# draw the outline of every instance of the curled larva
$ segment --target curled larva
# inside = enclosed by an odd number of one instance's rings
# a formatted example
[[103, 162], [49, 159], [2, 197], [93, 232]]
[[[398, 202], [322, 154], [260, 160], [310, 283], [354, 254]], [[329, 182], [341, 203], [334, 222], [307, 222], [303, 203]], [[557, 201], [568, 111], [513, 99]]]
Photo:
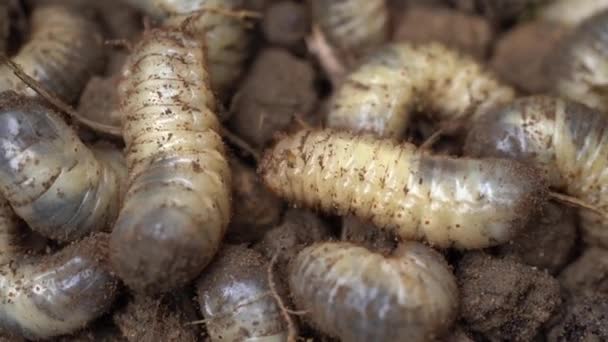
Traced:
[[302, 250], [290, 264], [289, 277], [289, 287], [297, 308], [308, 312], [305, 316], [320, 330], [343, 341], [430, 341], [446, 332], [456, 318], [458, 306], [458, 291], [455, 279], [448, 265], [440, 254], [419, 243], [413, 242], [404, 243], [388, 257], [346, 242], [326, 242], [315, 244]]
[[0, 205], [0, 261], [2, 265], [0, 269], [0, 330], [15, 336], [22, 336], [29, 339], [43, 339], [76, 331], [109, 309], [117, 293], [118, 283], [104, 266], [107, 249], [107, 235], [99, 235], [87, 238], [73, 245], [68, 246], [56, 254], [43, 256], [28, 256], [20, 246], [20, 230], [16, 219], [7, 203], [2, 199]]
[[399, 144], [390, 139], [379, 140], [370, 135], [356, 135], [346, 132], [327, 130], [303, 130], [280, 140], [266, 153], [260, 165], [260, 172], [266, 185], [277, 194], [294, 204], [342, 215], [351, 214], [368, 221], [404, 239], [424, 240], [439, 247], [482, 248], [508, 241], [522, 228], [544, 199], [544, 187], [533, 169], [513, 161], [497, 159], [454, 158], [431, 154], [406, 143]]
[[[267, 277], [268, 261], [257, 252], [242, 246], [226, 246], [219, 252], [217, 257], [197, 282], [197, 292], [201, 311], [206, 321], [206, 325], [211, 341], [247, 341], [251, 340], [278, 341], [285, 341], [287, 337], [287, 329], [278, 305], [274, 298], [270, 293], [271, 289]], [[277, 283], [280, 293], [284, 295], [282, 283]]]
[[159, 0], [155, 1], [143, 0], [127, 0], [127, 2], [143, 11], [154, 18], [163, 20], [164, 26], [182, 28], [191, 33], [198, 39], [205, 40], [211, 85], [213, 90], [222, 97], [233, 88], [243, 69], [245, 60], [249, 57], [252, 34], [252, 30], [247, 27], [247, 22], [236, 15], [232, 15], [228, 12], [246, 9], [248, 4], [246, 0]]
[[332, 97], [327, 118], [327, 127], [358, 132], [371, 132], [381, 136], [399, 138], [404, 132], [414, 111], [422, 112], [444, 123], [459, 122], [475, 117], [490, 107], [512, 101], [515, 92], [509, 87], [501, 83], [472, 59], [435, 43], [415, 46], [405, 43], [399, 43], [386, 46], [369, 55], [365, 61], [347, 77]]
[[385, 0], [336, 0], [332, 1], [322, 0], [312, 0], [313, 22], [318, 25], [330, 44], [347, 56], [357, 56], [386, 41], [389, 33], [389, 19], [388, 10]]
[[231, 175], [222, 140], [219, 134], [220, 125], [215, 113], [215, 99], [208, 85], [208, 77], [202, 44], [177, 31], [167, 30], [150, 30], [134, 48], [126, 63], [119, 89], [121, 109], [124, 114], [123, 128], [129, 177], [127, 195], [111, 236], [111, 260], [118, 275], [131, 287], [140, 291], [161, 292], [184, 284], [198, 275], [218, 249], [227, 227], [231, 210]]
[[58, 114], [38, 100], [29, 98], [10, 92], [0, 93], [0, 192], [8, 201], [17, 214], [27, 222], [32, 229], [47, 237], [62, 241], [70, 241], [83, 237], [91, 232], [111, 228], [118, 213], [121, 194], [121, 173], [124, 178], [124, 169], [120, 172], [120, 166], [108, 163], [101, 159], [97, 159], [94, 153], [81, 142], [76, 134], [62, 119]]
[[608, 10], [605, 10], [584, 21], [567, 37], [557, 46], [553, 58], [547, 58], [547, 67], [554, 92], [562, 97], [579, 102], [604, 111], [608, 110], [608, 95], [606, 95], [606, 84], [608, 84]]
[[595, 14], [603, 10], [608, 8], [608, 0], [580, 0], [576, 1], [568, 0], [555, 0], [557, 1], [552, 1], [538, 10], [537, 17], [543, 20], [561, 24], [566, 26], [573, 27], [577, 25], [581, 22]]
[[[92, 74], [102, 70], [104, 63], [104, 57], [103, 42], [100, 29], [93, 20], [66, 7], [48, 5], [37, 7], [32, 14], [31, 23], [31, 35], [29, 40], [11, 60], [22, 67], [24, 72], [35, 79], [47, 90], [51, 91], [65, 101], [72, 102], [76, 100]], [[0, 65], [0, 91], [6, 91], [10, 90], [30, 96], [36, 96], [36, 93], [17, 77], [13, 73], [11, 69], [5, 65]]]
[[[506, 157], [529, 163], [538, 168], [549, 186], [575, 197], [608, 213], [608, 145], [608, 120], [604, 114], [580, 104], [546, 96], [534, 96], [519, 99], [508, 105], [488, 114], [471, 128], [465, 146], [465, 153], [474, 156]], [[586, 239], [593, 244], [601, 243], [608, 246], [608, 223], [597, 215], [589, 211], [581, 211], [582, 229], [587, 233]]]

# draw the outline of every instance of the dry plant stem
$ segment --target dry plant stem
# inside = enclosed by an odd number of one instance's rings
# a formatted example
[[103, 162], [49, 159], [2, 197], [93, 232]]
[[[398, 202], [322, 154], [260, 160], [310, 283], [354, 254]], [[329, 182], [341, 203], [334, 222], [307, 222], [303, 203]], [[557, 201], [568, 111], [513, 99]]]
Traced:
[[126, 171], [125, 167], [99, 157], [83, 144], [73, 130], [62, 119], [58, 114], [40, 100], [21, 96], [13, 92], [0, 92], [0, 192], [9, 202], [18, 215], [24, 219], [32, 229], [51, 239], [62, 241], [71, 241], [82, 238], [94, 231], [106, 229], [114, 223], [121, 203], [123, 175]]
[[441, 129], [441, 128], [437, 130], [431, 135], [421, 144], [419, 148], [421, 149], [425, 149], [429, 150], [432, 149], [433, 145], [439, 140], [441, 136], [445, 133], [443, 129]]
[[297, 338], [297, 331], [294, 323], [282, 299], [279, 295], [276, 289], [276, 285], [274, 279], [274, 265], [276, 264], [279, 254], [280, 253], [276, 253], [271, 259], [268, 266], [267, 271], [268, 282], [270, 289], [271, 294], [279, 307], [282, 315], [288, 327], [288, 333], [287, 342], [295, 342]]
[[318, 26], [314, 25], [312, 28], [312, 32], [310, 36], [306, 38], [306, 43], [309, 51], [316, 56], [326, 75], [328, 75], [334, 87], [336, 87], [340, 84], [346, 73], [346, 69], [343, 62], [341, 61], [327, 41]]
[[261, 158], [260, 152], [254, 148], [252, 146], [225, 127], [221, 127], [221, 132], [222, 136], [226, 138], [229, 142], [236, 146], [244, 152], [248, 154], [254, 158], [257, 164]]
[[119, 88], [120, 110], [124, 113], [123, 128], [129, 177], [129, 189], [112, 234], [111, 243], [111, 260], [117, 273], [135, 291], [164, 292], [183, 285], [197, 277], [216, 253], [224, 236], [231, 214], [231, 174], [221, 136], [221, 126], [216, 115], [217, 109], [215, 99], [210, 87], [204, 48], [200, 41], [173, 29], [147, 31], [127, 60]]
[[65, 247], [62, 251], [51, 255], [35, 256], [28, 255], [20, 244], [23, 233], [16, 218], [5, 200], [0, 198], [0, 248], [2, 252], [0, 275], [0, 329], [14, 337], [22, 337], [30, 339], [46, 339], [56, 336], [75, 332], [108, 310], [111, 306], [117, 293], [118, 282], [104, 266], [107, 249], [107, 236], [100, 235], [82, 240], [76, 244]]
[[519, 232], [544, 201], [546, 189], [533, 168], [506, 159], [488, 159], [456, 158], [432, 154], [406, 143], [400, 144], [391, 139], [378, 139], [371, 135], [360, 135], [331, 130], [303, 130], [282, 138], [265, 155], [259, 166], [259, 171], [265, 184], [278, 195], [294, 205], [316, 209], [341, 216], [351, 214], [385, 229], [406, 240], [423, 240], [439, 247], [453, 247], [465, 249], [484, 248], [508, 241]]
[[86, 118], [50, 91], [46, 89], [37, 81], [25, 73], [22, 68], [4, 55], [0, 55], [0, 63], [7, 65], [18, 78], [26, 84], [34, 91], [60, 111], [68, 115], [80, 123], [96, 131], [105, 133], [115, 137], [122, 137], [122, 132], [120, 128], [108, 125], [104, 125]]
[[[489, 108], [510, 102], [515, 96], [514, 90], [500, 82], [473, 59], [438, 44], [412, 45], [405, 43], [395, 43], [379, 49], [370, 54], [354, 71], [350, 73], [332, 95], [327, 118], [327, 127], [358, 132], [369, 132], [384, 137], [400, 139], [409, 125], [413, 112], [428, 113], [434, 115], [431, 119], [452, 133], [461, 133], [458, 128], [478, 118]], [[457, 123], [455, 128], [449, 127]]]
[[487, 114], [470, 129], [464, 149], [467, 154], [477, 156], [507, 157], [528, 163], [538, 169], [549, 187], [560, 190], [563, 194], [550, 194], [553, 198], [587, 209], [580, 212], [582, 228], [587, 242], [608, 246], [608, 186], [608, 120], [603, 112], [578, 103], [547, 96], [533, 96], [519, 99], [510, 104], [497, 109]]
[[573, 207], [591, 211], [596, 214], [604, 217], [608, 219], [608, 214], [597, 207], [589, 204], [577, 198], [559, 193], [551, 191], [548, 194], [550, 198], [551, 198], [559, 202]]

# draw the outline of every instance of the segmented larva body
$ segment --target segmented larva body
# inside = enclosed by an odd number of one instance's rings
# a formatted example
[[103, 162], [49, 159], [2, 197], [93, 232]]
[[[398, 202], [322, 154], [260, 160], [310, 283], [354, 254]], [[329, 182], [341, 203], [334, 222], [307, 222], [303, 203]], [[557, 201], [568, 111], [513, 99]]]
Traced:
[[556, 0], [558, 1], [553, 1], [539, 10], [538, 17], [543, 20], [554, 22], [571, 27], [574, 27], [584, 20], [601, 11], [608, 8], [608, 0], [580, 0], [576, 1], [566, 0]]
[[126, 144], [126, 155], [129, 174], [129, 188], [111, 238], [111, 259], [119, 276], [132, 288], [151, 292], [164, 291], [184, 284], [198, 275], [216, 252], [227, 227], [231, 210], [231, 175], [222, 140], [219, 134], [220, 125], [215, 113], [215, 100], [209, 86], [202, 43], [190, 39], [178, 31], [150, 30], [134, 48], [126, 64], [119, 90], [124, 115], [123, 134]]
[[306, 317], [320, 330], [343, 341], [430, 341], [446, 332], [456, 318], [458, 307], [458, 290], [455, 279], [443, 257], [438, 253], [420, 243], [412, 242], [403, 243], [388, 257], [346, 242], [325, 242], [315, 244], [302, 250], [290, 264], [289, 277], [289, 286], [297, 308], [307, 312]]
[[291, 203], [340, 215], [352, 214], [407, 240], [424, 240], [439, 247], [483, 248], [510, 240], [526, 223], [544, 197], [543, 186], [533, 169], [512, 161], [497, 159], [454, 158], [430, 154], [410, 144], [398, 144], [391, 139], [379, 140], [370, 135], [359, 135], [329, 130], [316, 131], [304, 130], [280, 140], [264, 157], [260, 165], [262, 178], [269, 188]]
[[509, 87], [500, 83], [494, 76], [487, 72], [474, 60], [435, 43], [417, 46], [403, 43], [389, 45], [374, 52], [356, 69], [349, 75], [333, 95], [327, 119], [327, 127], [358, 132], [371, 132], [384, 137], [400, 137], [404, 132], [411, 118], [411, 112], [419, 111], [429, 115], [434, 115], [433, 119], [444, 122], [456, 122], [473, 118], [488, 108], [511, 101], [514, 97], [514, 91]]
[[313, 20], [321, 29], [330, 44], [343, 54], [350, 55], [359, 55], [372, 48], [383, 43], [388, 39], [389, 27], [389, 16], [386, 1], [382, 0], [312, 0]]
[[96, 157], [79, 139], [75, 132], [62, 119], [57, 113], [37, 100], [24, 97], [11, 92], [0, 93], [0, 192], [8, 201], [17, 214], [27, 222], [32, 229], [54, 240], [71, 241], [82, 237], [94, 231], [111, 228], [118, 213], [121, 195], [121, 180], [118, 166], [111, 165]]
[[126, 0], [132, 5], [142, 10], [147, 14], [157, 19], [162, 19], [165, 27], [183, 28], [197, 39], [205, 42], [211, 86], [214, 91], [223, 97], [235, 84], [243, 69], [245, 60], [249, 57], [252, 32], [243, 19], [221, 12], [242, 10], [247, 8], [247, 0], [158, 0], [154, 1], [144, 0]]
[[[94, 21], [73, 10], [59, 6], [48, 5], [37, 7], [32, 14], [30, 39], [11, 60], [21, 66], [24, 72], [36, 80], [46, 89], [57, 95], [65, 101], [72, 102], [76, 101], [80, 93], [93, 73], [100, 71], [104, 63], [103, 41], [100, 29]], [[29, 96], [38, 95], [15, 75], [7, 66], [3, 65], [0, 69], [0, 91], [6, 91], [11, 90]]]
[[[197, 282], [197, 292], [201, 311], [206, 320], [206, 325], [211, 341], [256, 341], [279, 342], [286, 341], [287, 335], [286, 325], [280, 312], [278, 304], [270, 293], [271, 289], [269, 285], [267, 273], [268, 261], [257, 252], [242, 246], [227, 246], [220, 251], [217, 257]], [[283, 289], [281, 282], [278, 289]]]
[[2, 198], [0, 205], [0, 322], [0, 329], [15, 336], [20, 336], [30, 339], [43, 339], [74, 332], [102, 314], [109, 309], [117, 293], [118, 283], [104, 267], [103, 255], [107, 248], [107, 236], [102, 235], [80, 241], [53, 255], [34, 257], [29, 257], [21, 252], [19, 244], [20, 232], [16, 218], [7, 203]]
[[[545, 96], [535, 96], [516, 100], [511, 104], [488, 114], [470, 130], [464, 151], [469, 155], [478, 156], [508, 157], [532, 164], [541, 171], [547, 183], [554, 188], [580, 199], [586, 203], [597, 207], [604, 212], [608, 212], [608, 119], [605, 114], [576, 103]], [[608, 245], [608, 223], [592, 212], [582, 210], [581, 215], [583, 228], [587, 234], [589, 242]]]
[[586, 20], [577, 27], [575, 31], [558, 46], [555, 52], [555, 57], [548, 60], [548, 68], [554, 91], [562, 97], [583, 103], [591, 107], [600, 109], [604, 111], [608, 110], [608, 96], [605, 89], [608, 82], [608, 10], [605, 10]]

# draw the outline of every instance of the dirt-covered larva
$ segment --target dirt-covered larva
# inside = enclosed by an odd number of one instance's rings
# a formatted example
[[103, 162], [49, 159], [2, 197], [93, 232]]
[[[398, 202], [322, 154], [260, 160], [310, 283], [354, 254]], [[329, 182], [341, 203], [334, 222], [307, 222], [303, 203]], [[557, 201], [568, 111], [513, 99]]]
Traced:
[[247, 1], [243, 0], [158, 0], [154, 1], [144, 0], [126, 0], [126, 2], [143, 11], [154, 18], [163, 20], [164, 26], [182, 28], [194, 35], [198, 39], [205, 41], [212, 89], [222, 97], [235, 86], [235, 82], [241, 74], [245, 61], [249, 56], [252, 31], [242, 19], [224, 12], [236, 11], [247, 9]]
[[537, 17], [543, 20], [561, 24], [566, 26], [573, 27], [577, 25], [581, 22], [595, 14], [603, 10], [608, 8], [608, 0], [580, 0], [576, 1], [566, 0], [555, 0], [557, 1], [552, 1], [538, 10]]
[[346, 57], [358, 57], [370, 49], [383, 43], [388, 39], [389, 31], [389, 19], [388, 10], [385, 0], [336, 0], [332, 1], [322, 0], [312, 0], [313, 22], [318, 25], [330, 44]]
[[532, 168], [513, 161], [498, 159], [453, 158], [428, 153], [411, 144], [399, 144], [391, 139], [378, 139], [370, 135], [356, 135], [346, 132], [327, 130], [302, 130], [281, 140], [266, 153], [260, 165], [260, 172], [264, 181], [270, 189], [293, 204], [342, 215], [351, 214], [373, 223], [378, 227], [387, 230], [404, 239], [424, 240], [436, 246], [462, 248], [482, 248], [508, 241], [522, 228], [544, 199], [544, 186]]
[[474, 60], [436, 43], [432, 43], [418, 46], [405, 43], [399, 43], [386, 46], [370, 54], [362, 64], [349, 75], [333, 95], [327, 119], [327, 127], [358, 132], [371, 132], [384, 137], [400, 138], [404, 132], [414, 111], [419, 111], [431, 116], [438, 121], [446, 123], [458, 122], [472, 118], [480, 114], [489, 107], [510, 102], [514, 96], [514, 91], [509, 87], [500, 83], [493, 75], [487, 72]]
[[[256, 251], [240, 246], [227, 246], [222, 249], [209, 267], [197, 282], [197, 292], [201, 311], [206, 321], [206, 325], [211, 341], [247, 341], [251, 340], [278, 341], [285, 341], [287, 336], [286, 326], [276, 301], [270, 293], [271, 289], [267, 277], [268, 261]], [[282, 284], [278, 283], [280, 289]]]
[[123, 134], [126, 144], [126, 156], [129, 173], [128, 190], [111, 238], [111, 260], [118, 275], [131, 287], [139, 291], [162, 292], [184, 284], [198, 275], [217, 251], [229, 221], [231, 210], [231, 174], [220, 133], [220, 124], [215, 114], [216, 108], [215, 98], [209, 86], [203, 44], [177, 31], [155, 29], [145, 33], [144, 37], [134, 48], [126, 63], [119, 89], [119, 96], [124, 115]]
[[[602, 113], [580, 104], [546, 96], [534, 96], [519, 99], [510, 104], [486, 115], [470, 129], [464, 150], [468, 155], [477, 156], [506, 157], [532, 164], [540, 171], [549, 186], [575, 197], [603, 211], [608, 213], [608, 118]], [[595, 213], [585, 210], [581, 212], [582, 225], [587, 241], [593, 244], [600, 243], [608, 247], [608, 223]]]
[[111, 306], [117, 293], [118, 282], [105, 267], [108, 236], [104, 234], [86, 238], [76, 244], [68, 246], [56, 254], [45, 256], [27, 256], [20, 246], [20, 227], [8, 204], [2, 198], [0, 206], [0, 261], [2, 265], [0, 269], [0, 330], [16, 336], [22, 336], [29, 339], [43, 339], [74, 332], [102, 314]]
[[554, 91], [562, 97], [579, 102], [604, 111], [608, 110], [608, 97], [606, 93], [606, 85], [608, 81], [608, 12], [607, 9], [582, 22], [568, 37], [566, 37], [556, 48], [554, 57], [547, 60], [547, 67]]
[[55, 240], [70, 241], [83, 237], [91, 232], [110, 228], [118, 214], [124, 171], [120, 172], [120, 166], [96, 158], [95, 154], [81, 142], [76, 134], [62, 119], [58, 114], [38, 100], [25, 97], [12, 92], [0, 93], [0, 192], [9, 202], [17, 214], [27, 222], [33, 230]]
[[445, 333], [456, 318], [458, 306], [458, 291], [455, 278], [448, 265], [440, 254], [418, 242], [405, 242], [387, 257], [347, 242], [325, 242], [315, 244], [302, 250], [290, 264], [289, 285], [296, 306], [307, 313], [305, 317], [320, 330], [343, 341], [428, 341]]
[[[93, 20], [67, 7], [49, 5], [37, 7], [32, 14], [31, 23], [31, 35], [29, 40], [11, 60], [22, 67], [24, 72], [35, 79], [46, 89], [51, 91], [65, 101], [72, 102], [76, 100], [92, 74], [102, 70], [105, 61], [102, 36], [98, 26]], [[0, 68], [0, 91], [6, 91], [10, 90], [30, 96], [38, 95], [16, 76], [9, 67], [3, 64]]]

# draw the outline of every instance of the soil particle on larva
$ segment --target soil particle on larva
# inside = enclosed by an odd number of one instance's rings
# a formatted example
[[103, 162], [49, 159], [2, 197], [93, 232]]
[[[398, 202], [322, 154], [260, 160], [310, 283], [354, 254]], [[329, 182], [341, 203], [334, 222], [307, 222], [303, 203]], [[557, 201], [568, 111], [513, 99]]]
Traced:
[[130, 342], [143, 341], [192, 342], [197, 341], [197, 335], [192, 326], [187, 325], [188, 321], [169, 296], [158, 298], [149, 297], [142, 295], [136, 295], [131, 298], [125, 307], [115, 312], [113, 316], [114, 323], [118, 326], [124, 337]]
[[548, 321], [561, 303], [559, 283], [551, 276], [532, 267], [506, 259], [501, 259], [490, 256], [482, 252], [470, 252], [459, 262], [456, 273], [458, 279], [461, 295], [461, 317], [467, 324], [470, 329], [481, 334], [491, 340], [530, 341], [540, 332], [544, 323]]
[[493, 29], [485, 18], [475, 15], [468, 14], [442, 7], [416, 6], [411, 6], [396, 18], [396, 27], [393, 36], [394, 41], [408, 41], [414, 43], [421, 43], [438, 42], [472, 56], [482, 60], [485, 58], [493, 38]]
[[285, 50], [274, 48], [269, 48], [260, 52], [247, 75], [241, 84], [237, 94], [233, 98], [231, 106], [232, 116], [229, 124], [231, 128], [245, 140], [258, 147], [264, 147], [273, 137], [275, 133], [285, 130], [293, 121], [295, 116], [306, 119], [317, 102], [317, 95], [314, 88], [315, 74], [310, 62], [292, 56]]
[[551, 87], [546, 68], [546, 62], [553, 53], [560, 39], [564, 36], [566, 29], [556, 24], [540, 21], [534, 21], [518, 25], [500, 37], [497, 43], [491, 63], [493, 70], [504, 80], [526, 93], [541, 93], [549, 91]]

